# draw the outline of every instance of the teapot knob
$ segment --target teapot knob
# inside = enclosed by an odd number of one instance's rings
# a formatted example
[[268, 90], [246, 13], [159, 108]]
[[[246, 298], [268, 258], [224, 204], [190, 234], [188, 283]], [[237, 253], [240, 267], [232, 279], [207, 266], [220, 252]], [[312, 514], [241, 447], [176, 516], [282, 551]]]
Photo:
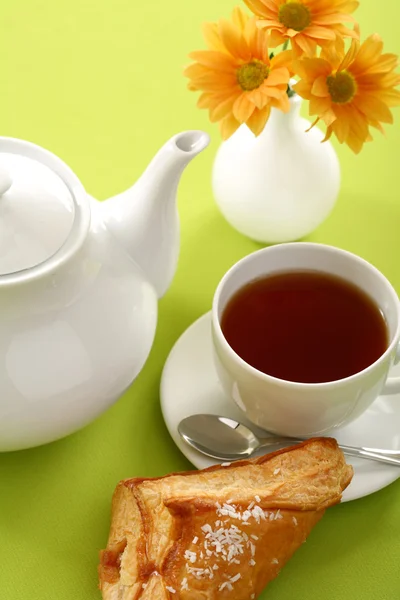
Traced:
[[7, 192], [10, 188], [11, 187], [13, 182], [11, 178], [10, 173], [5, 169], [1, 167], [0, 168], [0, 196]]

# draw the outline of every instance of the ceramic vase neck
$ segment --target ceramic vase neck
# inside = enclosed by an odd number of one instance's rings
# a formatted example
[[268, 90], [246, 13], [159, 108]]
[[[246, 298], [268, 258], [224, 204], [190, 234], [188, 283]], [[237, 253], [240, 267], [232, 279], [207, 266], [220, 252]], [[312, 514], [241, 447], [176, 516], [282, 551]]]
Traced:
[[296, 121], [299, 116], [301, 107], [302, 101], [301, 97], [296, 94], [290, 98], [290, 111], [286, 113], [276, 108], [272, 108], [269, 120], [268, 121], [267, 126], [264, 131], [268, 128], [270, 129], [274, 128], [275, 129], [291, 128]]

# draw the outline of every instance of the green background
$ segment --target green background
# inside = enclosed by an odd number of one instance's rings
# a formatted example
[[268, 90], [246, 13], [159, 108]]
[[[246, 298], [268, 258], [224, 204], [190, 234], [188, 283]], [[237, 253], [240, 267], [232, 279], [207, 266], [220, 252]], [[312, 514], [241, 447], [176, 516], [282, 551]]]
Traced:
[[[138, 177], [163, 141], [182, 129], [199, 128], [211, 133], [212, 146], [186, 169], [178, 195], [183, 234], [179, 268], [171, 288], [161, 302], [157, 335], [150, 358], [134, 385], [114, 407], [86, 429], [49, 446], [0, 456], [0, 600], [94, 600], [99, 597], [96, 571], [98, 550], [104, 546], [108, 531], [111, 494], [119, 479], [135, 476], [156, 476], [191, 466], [172, 443], [162, 420], [159, 404], [159, 384], [162, 368], [171, 347], [188, 325], [209, 309], [214, 289], [224, 272], [238, 259], [259, 247], [229, 227], [213, 203], [209, 173], [219, 141], [218, 131], [195, 106], [196, 96], [188, 92], [181, 72], [188, 52], [203, 47], [200, 22], [228, 15], [235, 3], [227, 0], [184, 0], [139, 2], [134, 0], [2, 0], [0, 50], [2, 84], [0, 98], [0, 134], [29, 139], [57, 153], [77, 172], [88, 192], [102, 200], [126, 188]], [[394, 600], [400, 597], [400, 481], [371, 496], [331, 509], [309, 539], [263, 596], [271, 600], [304, 600], [309, 599]], [[400, 292], [399, 110], [395, 126], [388, 126], [386, 139], [376, 133], [376, 141], [356, 157], [345, 147], [337, 147], [344, 175], [339, 201], [331, 217], [308, 239], [352, 250], [377, 265]], [[376, 31], [385, 38], [385, 50], [400, 53], [398, 0], [364, 0], [357, 14], [364, 36]]]

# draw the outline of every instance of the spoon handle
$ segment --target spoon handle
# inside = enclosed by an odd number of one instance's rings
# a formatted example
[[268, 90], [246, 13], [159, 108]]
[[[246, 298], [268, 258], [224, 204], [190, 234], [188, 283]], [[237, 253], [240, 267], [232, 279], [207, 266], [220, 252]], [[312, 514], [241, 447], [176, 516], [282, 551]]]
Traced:
[[258, 448], [266, 448], [277, 445], [302, 443], [306, 439], [288, 437], [286, 436], [271, 435], [270, 437], [258, 438], [259, 444]]
[[396, 453], [392, 451], [390, 454], [386, 454], [382, 451], [368, 448], [357, 448], [349, 446], [341, 445], [339, 443], [339, 446], [346, 455], [369, 459], [388, 464], [400, 466], [400, 458], [397, 458], [396, 459], [396, 455], [399, 457], [400, 453]]
[[[371, 448], [357, 447], [350, 446], [339, 444], [339, 446], [346, 455], [368, 459], [392, 465], [400, 466], [400, 452], [393, 450], [384, 450]], [[260, 448], [266, 448], [275, 445], [282, 445], [298, 443], [304, 441], [304, 439], [284, 437], [282, 436], [275, 436], [273, 437], [260, 439]]]

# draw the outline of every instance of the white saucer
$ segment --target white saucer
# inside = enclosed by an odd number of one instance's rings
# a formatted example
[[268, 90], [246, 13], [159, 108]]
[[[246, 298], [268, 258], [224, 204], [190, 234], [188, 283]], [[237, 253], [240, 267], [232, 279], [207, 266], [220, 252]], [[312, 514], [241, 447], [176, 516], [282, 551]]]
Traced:
[[[177, 427], [181, 419], [196, 413], [212, 413], [237, 419], [251, 426], [256, 433], [258, 429], [250, 424], [231, 399], [226, 396], [218, 380], [213, 364], [211, 334], [211, 323], [210, 312], [200, 318], [187, 329], [173, 347], [164, 367], [161, 383], [161, 407], [166, 425], [173, 440], [189, 461], [199, 469], [210, 466], [219, 462], [201, 454], [187, 445], [178, 434]], [[400, 395], [380, 396], [367, 412], [351, 424], [341, 429], [335, 430], [334, 437], [342, 444], [393, 449], [400, 449]], [[352, 483], [343, 495], [343, 502], [360, 498], [386, 487], [400, 476], [400, 467], [392, 466], [363, 459], [347, 457], [347, 461], [353, 465], [355, 473]]]

